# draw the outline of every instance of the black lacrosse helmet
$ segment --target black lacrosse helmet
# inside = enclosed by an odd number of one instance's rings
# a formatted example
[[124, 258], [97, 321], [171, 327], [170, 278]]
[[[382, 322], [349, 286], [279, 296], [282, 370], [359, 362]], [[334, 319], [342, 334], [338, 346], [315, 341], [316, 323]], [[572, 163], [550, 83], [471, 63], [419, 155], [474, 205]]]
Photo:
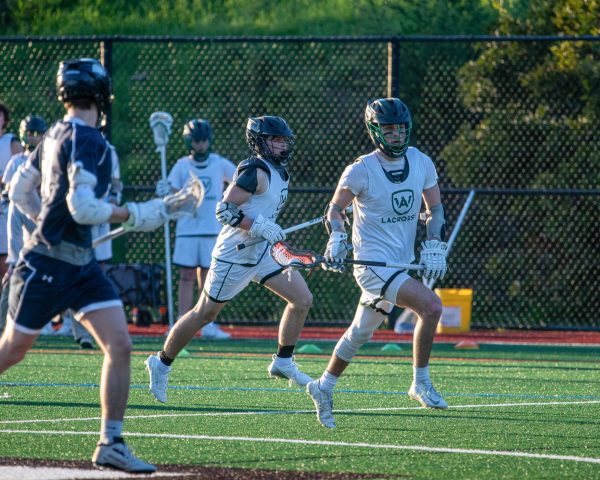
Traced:
[[99, 61], [89, 58], [81, 58], [79, 59], [66, 60], [60, 63], [58, 68], [56, 84], [58, 100], [64, 103], [80, 99], [89, 99], [93, 100], [99, 110], [99, 114], [106, 114], [112, 101], [112, 86], [110, 77], [104, 67]]
[[[365, 112], [365, 123], [370, 137], [376, 148], [380, 150], [388, 156], [394, 158], [403, 156], [407, 151], [410, 138], [410, 133], [412, 126], [412, 121], [410, 112], [408, 108], [402, 101], [397, 98], [383, 98], [368, 102]], [[381, 129], [381, 125], [404, 125], [406, 134], [403, 144], [395, 145], [390, 144], [386, 141]]]
[[[184, 125], [182, 137], [187, 149], [196, 161], [203, 162], [207, 159], [211, 151], [214, 136], [212, 128], [208, 120], [202, 119], [193, 119]], [[192, 141], [205, 141], [205, 139], [209, 141], [208, 149], [204, 152], [195, 151], [192, 145]]]
[[45, 121], [42, 117], [33, 115], [29, 115], [20, 122], [19, 131], [19, 137], [23, 146], [28, 150], [31, 151], [33, 150], [33, 146], [28, 144], [29, 140], [28, 137], [29, 133], [35, 133], [41, 135], [47, 131], [47, 125]]
[[[262, 116], [248, 119], [246, 130], [246, 140], [251, 149], [259, 156], [275, 164], [283, 167], [287, 166], [292, 156], [294, 145], [294, 133], [283, 118], [275, 116]], [[269, 144], [269, 137], [285, 137], [287, 141], [287, 148], [277, 155], [273, 153]]]

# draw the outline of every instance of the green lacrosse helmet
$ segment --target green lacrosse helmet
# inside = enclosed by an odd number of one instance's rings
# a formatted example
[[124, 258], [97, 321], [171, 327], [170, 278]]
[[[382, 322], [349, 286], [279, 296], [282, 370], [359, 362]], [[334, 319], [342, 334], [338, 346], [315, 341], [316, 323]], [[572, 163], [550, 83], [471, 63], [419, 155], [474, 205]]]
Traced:
[[[382, 98], [368, 102], [365, 112], [365, 123], [371, 140], [376, 147], [388, 156], [394, 158], [403, 156], [407, 151], [410, 138], [410, 133], [412, 126], [412, 120], [410, 112], [408, 108], [402, 101], [397, 98]], [[404, 140], [401, 144], [395, 145], [390, 144], [386, 141], [381, 129], [381, 125], [403, 125], [405, 129], [405, 136]]]
[[47, 129], [47, 125], [45, 121], [42, 117], [34, 115], [29, 115], [20, 122], [19, 132], [19, 136], [22, 144], [28, 151], [33, 151], [33, 146], [29, 144], [29, 140], [28, 136], [30, 132], [34, 132], [40, 135], [44, 134]]
[[[193, 119], [186, 123], [183, 129], [183, 140], [188, 152], [190, 152], [196, 161], [203, 162], [207, 159], [211, 151], [214, 136], [212, 128], [208, 120], [202, 119]], [[198, 152], [193, 148], [192, 141], [205, 141], [208, 140], [209, 144], [208, 149], [204, 152]]]

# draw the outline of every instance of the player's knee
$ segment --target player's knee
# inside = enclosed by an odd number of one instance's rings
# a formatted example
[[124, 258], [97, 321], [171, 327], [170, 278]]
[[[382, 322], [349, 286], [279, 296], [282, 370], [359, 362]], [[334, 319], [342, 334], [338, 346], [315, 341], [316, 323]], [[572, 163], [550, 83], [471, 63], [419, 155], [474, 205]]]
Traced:
[[2, 371], [20, 362], [24, 359], [27, 352], [27, 348], [22, 348], [11, 346], [0, 349], [0, 354]]
[[313, 296], [311, 292], [310, 291], [306, 291], [301, 297], [294, 302], [294, 307], [307, 311], [312, 307], [313, 303]]
[[345, 361], [350, 362], [362, 345], [368, 342], [372, 337], [374, 331], [363, 328], [361, 328], [357, 325], [353, 324], [347, 330], [343, 336], [338, 342], [334, 350], [336, 355], [341, 359]]
[[130, 358], [132, 351], [132, 342], [130, 336], [120, 336], [112, 340], [107, 348], [107, 352], [112, 359], [118, 359], [119, 361], [123, 361]]
[[183, 283], [195, 283], [196, 279], [196, 274], [195, 269], [182, 268], [180, 271], [180, 284]]
[[424, 321], [435, 323], [437, 324], [442, 314], [442, 303], [440, 298], [436, 295], [432, 295], [426, 303], [422, 313], [422, 317]]

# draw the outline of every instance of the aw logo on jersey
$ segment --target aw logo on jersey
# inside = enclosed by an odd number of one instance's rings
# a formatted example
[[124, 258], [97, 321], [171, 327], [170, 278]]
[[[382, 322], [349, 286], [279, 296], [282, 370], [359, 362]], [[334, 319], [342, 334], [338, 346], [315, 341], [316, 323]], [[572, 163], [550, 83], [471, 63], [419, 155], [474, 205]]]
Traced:
[[413, 190], [400, 190], [392, 194], [392, 206], [394, 211], [399, 215], [404, 215], [408, 213], [412, 210], [414, 203], [415, 196]]
[[201, 176], [197, 178], [203, 183], [205, 190], [206, 193], [209, 193], [212, 185], [211, 177]]
[[203, 183], [205, 190], [205, 200], [215, 200], [216, 198], [215, 194], [210, 195], [212, 184], [212, 182], [211, 177], [203, 176], [198, 176], [199, 180]]

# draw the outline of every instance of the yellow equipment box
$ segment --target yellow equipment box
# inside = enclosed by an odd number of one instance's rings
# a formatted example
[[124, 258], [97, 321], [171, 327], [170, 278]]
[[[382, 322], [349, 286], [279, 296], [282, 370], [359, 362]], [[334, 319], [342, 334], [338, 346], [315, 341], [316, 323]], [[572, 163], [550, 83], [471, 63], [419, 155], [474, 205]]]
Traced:
[[438, 289], [434, 291], [442, 299], [443, 309], [441, 318], [437, 328], [437, 333], [454, 333], [467, 332], [470, 330], [473, 289]]

